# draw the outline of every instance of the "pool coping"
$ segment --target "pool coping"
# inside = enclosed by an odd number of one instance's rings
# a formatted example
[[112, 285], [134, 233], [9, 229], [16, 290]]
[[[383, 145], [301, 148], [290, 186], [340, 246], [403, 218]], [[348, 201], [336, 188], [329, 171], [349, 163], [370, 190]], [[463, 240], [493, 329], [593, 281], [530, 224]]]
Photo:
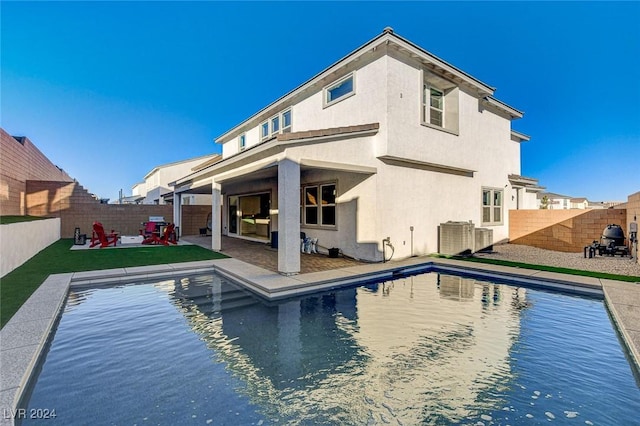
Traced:
[[360, 284], [370, 281], [388, 280], [424, 272], [442, 272], [530, 287], [561, 291], [603, 298], [636, 372], [640, 371], [640, 286], [631, 283], [490, 264], [471, 263], [459, 260], [425, 257], [415, 257], [393, 262], [366, 264], [327, 271], [288, 276], [284, 276], [233, 258], [148, 266], [50, 275], [0, 331], [0, 411], [0, 425], [12, 425], [24, 390], [28, 388], [34, 371], [56, 325], [71, 287], [110, 285], [144, 279], [167, 278], [178, 275], [216, 272], [268, 300], [278, 300], [334, 288]]

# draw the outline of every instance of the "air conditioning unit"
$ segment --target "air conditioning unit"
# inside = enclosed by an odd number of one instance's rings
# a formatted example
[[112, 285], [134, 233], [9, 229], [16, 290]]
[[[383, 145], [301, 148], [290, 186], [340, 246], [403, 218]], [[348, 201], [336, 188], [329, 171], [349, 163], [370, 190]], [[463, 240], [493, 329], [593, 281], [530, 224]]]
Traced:
[[493, 251], [493, 230], [485, 228], [475, 228], [475, 248], [474, 252], [489, 252]]
[[468, 254], [474, 253], [475, 245], [475, 231], [474, 233], [475, 225], [471, 222], [461, 222], [448, 221], [448, 222], [439, 224], [439, 253], [447, 255]]

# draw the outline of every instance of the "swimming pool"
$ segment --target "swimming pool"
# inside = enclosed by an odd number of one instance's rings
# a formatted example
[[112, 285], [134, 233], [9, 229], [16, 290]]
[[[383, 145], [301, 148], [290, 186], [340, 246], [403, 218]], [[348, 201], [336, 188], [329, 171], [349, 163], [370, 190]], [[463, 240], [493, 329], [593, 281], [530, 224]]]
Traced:
[[47, 420], [64, 424], [423, 424], [526, 424], [577, 422], [581, 424], [635, 424], [640, 407], [640, 389], [601, 300], [521, 288], [444, 274], [430, 273], [379, 283], [331, 291], [269, 304], [214, 274], [151, 282], [72, 291], [36, 380], [23, 405], [27, 410], [55, 410], [55, 418]]

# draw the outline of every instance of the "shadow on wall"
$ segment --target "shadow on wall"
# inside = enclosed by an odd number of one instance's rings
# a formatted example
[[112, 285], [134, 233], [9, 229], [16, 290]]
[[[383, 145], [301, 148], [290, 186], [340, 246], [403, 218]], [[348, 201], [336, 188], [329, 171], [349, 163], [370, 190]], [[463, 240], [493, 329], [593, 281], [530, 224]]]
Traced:
[[605, 228], [609, 224], [621, 225], [625, 229], [627, 222], [627, 209], [599, 209], [597, 210], [510, 210], [510, 227], [511, 243], [536, 247], [555, 251], [580, 253], [595, 240], [599, 241]]

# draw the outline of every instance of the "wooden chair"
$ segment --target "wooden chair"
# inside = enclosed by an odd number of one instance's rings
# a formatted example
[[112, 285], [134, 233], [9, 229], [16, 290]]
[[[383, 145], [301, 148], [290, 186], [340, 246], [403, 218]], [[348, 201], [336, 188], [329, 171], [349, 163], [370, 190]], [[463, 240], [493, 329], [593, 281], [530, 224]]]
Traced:
[[155, 233], [143, 240], [142, 244], [148, 244], [152, 245], [161, 244], [166, 246], [170, 244], [177, 244], [175, 232], [175, 224], [171, 223], [165, 227], [164, 231], [161, 236], [160, 236]]
[[118, 238], [118, 234], [112, 229], [110, 235], [105, 233], [103, 225], [99, 222], [93, 222], [93, 229], [92, 236], [90, 244], [91, 249], [99, 244], [101, 248], [107, 247], [112, 245], [115, 247], [117, 243]]
[[146, 239], [151, 237], [155, 234], [157, 233], [156, 228], [156, 222], [152, 222], [151, 221], [143, 223], [145, 229], [140, 229], [140, 235], [141, 235]]

